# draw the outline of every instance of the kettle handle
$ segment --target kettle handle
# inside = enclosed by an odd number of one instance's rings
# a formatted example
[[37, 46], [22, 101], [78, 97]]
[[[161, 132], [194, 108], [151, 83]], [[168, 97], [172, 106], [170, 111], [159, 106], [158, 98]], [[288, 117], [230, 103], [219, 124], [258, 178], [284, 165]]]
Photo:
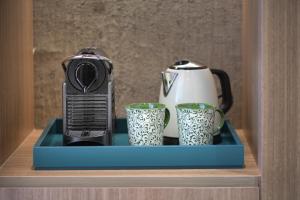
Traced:
[[217, 75], [220, 81], [222, 93], [220, 96], [221, 98], [222, 96], [222, 102], [220, 106], [220, 108], [224, 113], [228, 112], [231, 107], [233, 103], [233, 98], [231, 90], [230, 80], [228, 75], [225, 71], [218, 69], [210, 69], [212, 73], [213, 74]]

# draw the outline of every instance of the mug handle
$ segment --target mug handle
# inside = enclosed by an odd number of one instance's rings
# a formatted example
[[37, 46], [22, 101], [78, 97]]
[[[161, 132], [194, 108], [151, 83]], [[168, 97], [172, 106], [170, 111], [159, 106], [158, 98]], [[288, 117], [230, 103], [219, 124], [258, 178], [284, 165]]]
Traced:
[[218, 112], [220, 116], [221, 120], [220, 119], [220, 124], [218, 125], [217, 130], [216, 129], [213, 133], [213, 136], [216, 132], [221, 131], [219, 130], [223, 127], [225, 119], [224, 121], [224, 112], [220, 109], [216, 109], [216, 112]]
[[170, 120], [170, 112], [166, 107], [165, 109], [165, 116], [164, 123], [164, 127], [165, 129], [168, 124]]

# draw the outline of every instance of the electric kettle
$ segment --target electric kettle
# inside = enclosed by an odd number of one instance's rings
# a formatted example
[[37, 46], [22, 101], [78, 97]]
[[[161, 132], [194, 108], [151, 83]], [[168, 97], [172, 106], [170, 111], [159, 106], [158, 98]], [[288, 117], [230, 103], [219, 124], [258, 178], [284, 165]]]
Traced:
[[[218, 69], [210, 69], [204, 65], [194, 63], [187, 60], [181, 60], [169, 67], [166, 71], [162, 72], [162, 82], [160, 92], [159, 102], [166, 105], [170, 112], [170, 120], [164, 131], [164, 140], [166, 144], [174, 144], [178, 143], [178, 137], [179, 137], [177, 125], [177, 119], [175, 105], [182, 103], [207, 103], [220, 108], [225, 114], [230, 109], [233, 103], [233, 99], [231, 91], [230, 80], [226, 72]], [[216, 86], [213, 75], [216, 75], [220, 81], [222, 94], [218, 95]], [[221, 104], [219, 106], [219, 98], [222, 98]], [[216, 122], [218, 122], [219, 118], [216, 118]]]

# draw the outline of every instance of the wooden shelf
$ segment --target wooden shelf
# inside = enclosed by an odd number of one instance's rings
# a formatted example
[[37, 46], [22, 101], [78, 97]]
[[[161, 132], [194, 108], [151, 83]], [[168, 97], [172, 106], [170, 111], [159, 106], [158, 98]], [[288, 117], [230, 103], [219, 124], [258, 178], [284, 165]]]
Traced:
[[0, 187], [77, 187], [81, 186], [86, 187], [236, 187], [258, 187], [258, 184], [260, 175], [253, 155], [245, 138], [243, 130], [238, 130], [238, 134], [245, 145], [245, 168], [241, 169], [191, 169], [141, 170], [34, 170], [32, 167], [32, 147], [43, 130], [33, 130], [21, 145], [16, 150], [4, 163], [0, 169]]

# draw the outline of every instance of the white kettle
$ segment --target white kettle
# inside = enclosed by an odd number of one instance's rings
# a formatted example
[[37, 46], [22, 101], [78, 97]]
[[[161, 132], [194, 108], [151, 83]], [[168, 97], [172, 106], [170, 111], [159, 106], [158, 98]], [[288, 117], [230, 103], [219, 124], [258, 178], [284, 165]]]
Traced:
[[[232, 105], [233, 101], [231, 90], [230, 81], [227, 73], [221, 70], [214, 69], [210, 69], [204, 65], [196, 64], [187, 60], [182, 60], [177, 62], [173, 65], [168, 68], [165, 72], [162, 72], [162, 83], [161, 87], [160, 92], [159, 102], [165, 104], [170, 112], [170, 120], [167, 126], [164, 131], [164, 138], [166, 143], [177, 143], [176, 140], [178, 141], [179, 134], [178, 134], [176, 110], [174, 106], [180, 103], [207, 103], [213, 105], [222, 109], [225, 114], [228, 111]], [[218, 95], [216, 85], [212, 74], [216, 74], [220, 81], [222, 91], [222, 95]], [[219, 106], [219, 98], [222, 98], [222, 102]]]

